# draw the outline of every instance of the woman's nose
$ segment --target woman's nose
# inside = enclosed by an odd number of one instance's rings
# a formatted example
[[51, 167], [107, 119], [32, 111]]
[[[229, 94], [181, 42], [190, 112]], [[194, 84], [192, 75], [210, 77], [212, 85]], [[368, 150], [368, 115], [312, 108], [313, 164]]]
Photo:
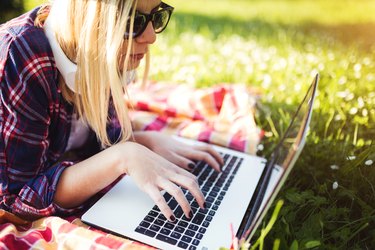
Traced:
[[136, 39], [137, 42], [140, 43], [144, 43], [153, 44], [156, 40], [156, 34], [154, 29], [153, 26], [152, 22], [150, 21], [147, 26], [143, 33], [138, 37]]

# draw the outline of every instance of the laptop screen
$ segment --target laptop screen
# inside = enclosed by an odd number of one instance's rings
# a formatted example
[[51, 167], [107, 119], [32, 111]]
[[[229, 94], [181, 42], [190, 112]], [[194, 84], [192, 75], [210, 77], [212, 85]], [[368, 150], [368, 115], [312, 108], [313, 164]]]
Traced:
[[281, 167], [286, 171], [288, 167], [293, 166], [295, 160], [297, 160], [298, 155], [298, 151], [301, 150], [305, 142], [306, 135], [311, 117], [312, 105], [315, 94], [316, 88], [316, 84], [318, 76], [316, 76], [314, 80], [313, 84], [311, 84], [306, 95], [297, 110], [290, 124], [283, 137], [275, 149], [276, 165]]
[[[276, 184], [269, 197], [265, 196], [266, 201], [260, 201], [265, 204], [263, 209], [256, 206], [256, 211], [254, 211], [255, 197], [251, 202], [248, 209], [249, 216], [247, 217], [247, 221], [243, 221], [243, 227], [244, 231], [239, 232], [244, 238], [251, 237], [266, 213], [289, 174], [304, 145], [309, 123], [311, 119], [313, 104], [315, 97], [319, 77], [318, 73], [315, 77], [306, 94], [299, 106], [282, 138], [275, 148], [270, 158], [268, 159], [265, 171], [257, 187], [257, 192], [262, 192], [258, 189], [267, 188], [271, 173], [275, 165], [279, 167], [283, 170], [276, 183]], [[255, 214], [260, 214], [254, 219]], [[267, 167], [269, 172], [267, 177]], [[261, 198], [263, 198], [265, 190], [264, 191]]]

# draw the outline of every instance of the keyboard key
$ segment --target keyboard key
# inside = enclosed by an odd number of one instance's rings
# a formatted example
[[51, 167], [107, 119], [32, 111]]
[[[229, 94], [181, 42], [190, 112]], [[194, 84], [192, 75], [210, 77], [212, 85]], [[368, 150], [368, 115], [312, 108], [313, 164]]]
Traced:
[[186, 230], [182, 227], [178, 226], [174, 229], [174, 231], [180, 233], [182, 233]]
[[168, 222], [168, 223], [165, 224], [164, 227], [171, 230], [175, 227], [174, 226], [173, 224]]
[[186, 195], [186, 198], [189, 202], [193, 200], [194, 198], [190, 193]]
[[186, 230], [185, 233], [186, 236], [194, 237], [195, 236], [195, 232], [191, 230]]
[[212, 210], [210, 211], [209, 212], [208, 214], [211, 216], [214, 216], [216, 212]]
[[188, 223], [184, 221], [181, 221], [177, 224], [180, 226], [186, 228], [188, 225]]
[[186, 243], [182, 241], [181, 240], [178, 244], [178, 247], [185, 249], [187, 249], [188, 246], [190, 246]]
[[211, 208], [212, 204], [213, 203], [207, 202], [206, 203], [206, 207], [207, 209]]
[[200, 228], [196, 225], [192, 224], [190, 224], [188, 228], [191, 230], [196, 231]]
[[153, 210], [152, 210], [147, 214], [150, 216], [154, 218], [158, 216], [159, 213]]
[[134, 230], [137, 232], [143, 234], [145, 234], [146, 229], [140, 226], [139, 226]]
[[195, 246], [191, 245], [189, 248], [189, 250], [196, 250], [197, 248]]
[[219, 194], [215, 191], [211, 191], [209, 194], [209, 196], [214, 197], [215, 197]]
[[174, 214], [176, 218], [181, 218], [184, 213], [183, 212], [182, 208], [179, 206], [174, 210]]
[[197, 213], [194, 217], [192, 221], [194, 224], [200, 225], [202, 222], [205, 216], [205, 215], [201, 213]]
[[199, 233], [194, 237], [199, 240], [203, 238], [203, 234]]
[[160, 230], [160, 226], [158, 226], [154, 224], [150, 226], [150, 230], [152, 230], [158, 232]]
[[206, 228], [201, 227], [199, 230], [199, 234], [200, 233], [204, 234], [206, 232]]
[[163, 241], [172, 245], [176, 245], [177, 244], [177, 240], [166, 236], [161, 234], [158, 234], [156, 237], [156, 239]]
[[156, 219], [154, 223], [155, 224], [159, 226], [162, 226], [164, 223], [164, 221], [160, 219]]
[[158, 217], [158, 219], [165, 221], [167, 220], [165, 216], [164, 215], [160, 213]]
[[156, 235], [156, 232], [149, 230], [147, 230], [143, 233], [148, 236], [153, 237]]
[[214, 198], [210, 196], [209, 195], [206, 199], [206, 202], [214, 202], [215, 198]]
[[158, 211], [156, 212], [160, 212], [160, 210], [156, 204], [153, 208], [153, 210]]
[[166, 235], [168, 235], [172, 232], [168, 229], [162, 228], [160, 231], [160, 233]]
[[181, 234], [176, 232], [172, 232], [170, 236], [171, 237], [178, 240], [179, 238], [180, 240]]
[[207, 228], [208, 227], [210, 223], [208, 221], [204, 221], [202, 224], [203, 227]]
[[144, 221], [146, 221], [152, 223], [154, 220], [154, 218], [150, 216], [147, 215], [144, 219]]
[[166, 202], [168, 202], [172, 197], [169, 193], [165, 192], [163, 196]]
[[143, 221], [140, 223], [140, 227], [141, 226], [145, 228], [148, 228], [150, 225], [151, 224], [145, 221]]
[[192, 243], [193, 245], [198, 246], [200, 242], [199, 240], [195, 239], [194, 239]]
[[198, 209], [199, 208], [199, 204], [195, 201], [194, 200], [191, 204], [191, 208], [193, 209], [194, 208]]
[[192, 238], [187, 236], [184, 236], [180, 239], [184, 242], [189, 243], [192, 241]]
[[168, 205], [171, 209], [172, 210], [173, 210], [177, 207], [178, 203], [175, 199], [171, 199], [168, 203]]
[[200, 208], [198, 212], [202, 213], [203, 214], [207, 214], [209, 210], [207, 208], [205, 209]]

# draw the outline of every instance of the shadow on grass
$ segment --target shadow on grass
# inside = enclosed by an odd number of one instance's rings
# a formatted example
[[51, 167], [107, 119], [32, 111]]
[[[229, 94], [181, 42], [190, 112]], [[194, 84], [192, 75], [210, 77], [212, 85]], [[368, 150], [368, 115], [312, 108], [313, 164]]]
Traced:
[[317, 23], [304, 23], [293, 25], [289, 25], [273, 22], [269, 22], [265, 19], [249, 19], [248, 21], [238, 20], [228, 17], [211, 17], [202, 15], [182, 13], [176, 13], [171, 21], [175, 26], [175, 32], [180, 33], [188, 31], [196, 32], [201, 34], [208, 35], [215, 39], [219, 38], [221, 35], [234, 34], [244, 37], [253, 36], [262, 41], [273, 43], [279, 41], [290, 41], [305, 44], [311, 37], [320, 41], [325, 41], [329, 44], [336, 44], [338, 42], [345, 46], [350, 46], [359, 47], [361, 50], [368, 51], [375, 48], [375, 23], [324, 25]]

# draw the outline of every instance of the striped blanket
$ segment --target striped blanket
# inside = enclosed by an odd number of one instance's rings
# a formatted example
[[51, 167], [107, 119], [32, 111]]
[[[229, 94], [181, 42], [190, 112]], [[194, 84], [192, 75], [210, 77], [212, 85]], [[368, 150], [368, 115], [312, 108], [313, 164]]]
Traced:
[[[187, 85], [179, 85], [168, 83], [153, 83], [144, 88], [134, 85], [129, 86], [127, 102], [131, 110], [130, 114], [135, 130], [154, 130], [216, 144], [252, 154], [256, 152], [257, 146], [262, 136], [262, 132], [255, 124], [254, 116], [257, 93], [243, 85], [217, 85], [213, 87], [196, 89]], [[74, 216], [63, 218], [51, 216], [31, 222], [25, 221], [5, 211], [0, 211], [0, 249], [126, 249], [150, 249], [145, 245], [112, 235], [86, 225], [80, 220], [79, 216]]]

